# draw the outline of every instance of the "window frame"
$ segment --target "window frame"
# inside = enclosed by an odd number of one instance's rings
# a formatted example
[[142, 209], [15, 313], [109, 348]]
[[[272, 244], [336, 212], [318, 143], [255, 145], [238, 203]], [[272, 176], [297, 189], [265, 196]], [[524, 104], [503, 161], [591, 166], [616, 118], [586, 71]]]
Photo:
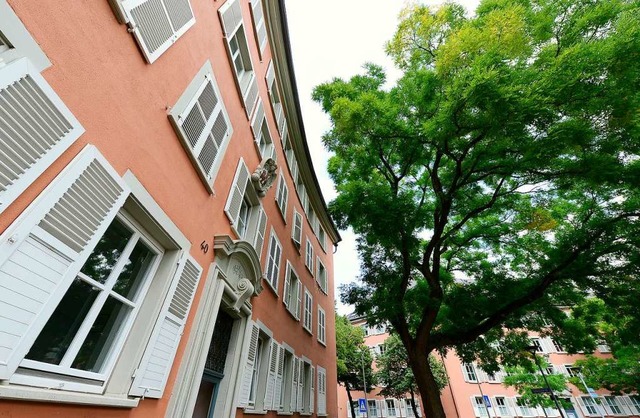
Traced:
[[307, 236], [306, 240], [305, 253], [305, 268], [306, 266], [308, 272], [313, 276], [315, 275], [314, 272], [314, 259], [315, 257], [313, 245], [310, 239]]
[[286, 225], [286, 215], [288, 200], [289, 190], [283, 173], [281, 169], [279, 176], [277, 187], [276, 198], [276, 204], [283, 219]]
[[308, 333], [313, 334], [312, 328], [313, 322], [312, 323], [313, 314], [312, 316], [313, 311], [312, 306], [313, 308], [313, 297], [310, 291], [305, 286], [304, 291], [304, 302], [303, 323], [303, 327]]
[[317, 272], [316, 277], [316, 282], [322, 292], [326, 295], [328, 295], [328, 271], [325, 266], [320, 257], [321, 256], [317, 256], [316, 261], [316, 268]]
[[[265, 272], [266, 281], [277, 297], [278, 297], [278, 293], [279, 277], [282, 258], [283, 257], [282, 246], [275, 231], [272, 226], [271, 230], [266, 263]], [[277, 250], [277, 255], [275, 259], [273, 253], [274, 243]]]
[[318, 304], [317, 311], [318, 309], [318, 325], [317, 336], [318, 342], [326, 347], [326, 313], [324, 309]]

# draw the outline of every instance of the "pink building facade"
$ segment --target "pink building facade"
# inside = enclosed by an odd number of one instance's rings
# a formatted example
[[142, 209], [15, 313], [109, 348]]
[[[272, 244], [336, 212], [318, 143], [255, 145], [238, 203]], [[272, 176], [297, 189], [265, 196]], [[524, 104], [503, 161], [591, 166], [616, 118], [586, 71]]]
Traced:
[[337, 416], [332, 250], [341, 239], [329, 215], [311, 163], [297, 94], [283, 0], [112, 0], [95, 2], [0, 0], [0, 415], [15, 417], [239, 417], [251, 415]]

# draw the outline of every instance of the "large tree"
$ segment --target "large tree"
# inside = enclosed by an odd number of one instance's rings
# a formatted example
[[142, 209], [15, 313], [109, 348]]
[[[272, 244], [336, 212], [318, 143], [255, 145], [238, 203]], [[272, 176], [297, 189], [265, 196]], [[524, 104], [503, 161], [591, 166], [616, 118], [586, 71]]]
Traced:
[[366, 390], [368, 393], [376, 382], [372, 367], [373, 358], [369, 349], [364, 343], [364, 331], [359, 327], [353, 326], [346, 316], [336, 314], [336, 340], [337, 362], [337, 377], [338, 383], [344, 385], [348, 395], [349, 405], [351, 409], [352, 417], [356, 416], [353, 404], [351, 390], [364, 390], [363, 371], [366, 381]]
[[[412, 370], [408, 362], [408, 358], [406, 350], [402, 342], [396, 334], [391, 334], [384, 342], [384, 352], [376, 358], [376, 365], [377, 369], [376, 374], [378, 382], [382, 388], [380, 392], [384, 396], [403, 400], [408, 392], [410, 396], [411, 407], [416, 418], [420, 416], [417, 409], [415, 396], [418, 391], [416, 380]], [[443, 364], [436, 358], [433, 353], [429, 357], [430, 366], [435, 378], [440, 391], [447, 385], [448, 381], [446, 371]]]
[[362, 264], [360, 281], [343, 288], [343, 301], [354, 304], [370, 323], [389, 321], [404, 343], [429, 418], [445, 418], [428, 355], [435, 350], [453, 349], [466, 361], [476, 360], [486, 371], [497, 370], [496, 361], [517, 363], [527, 340], [524, 328], [566, 335], [567, 317], [557, 306], [572, 306], [593, 293], [613, 306], [625, 302], [610, 290], [625, 288], [638, 295], [640, 186], [640, 5], [637, 0], [484, 0], [473, 17], [466, 17], [461, 6], [446, 4], [436, 10], [414, 4], [405, 11], [387, 51], [403, 71], [402, 77], [389, 88], [382, 68], [368, 64], [364, 73], [347, 80], [336, 79], [316, 87], [313, 97], [331, 117], [332, 127], [323, 140], [332, 155], [328, 168], [339, 195], [329, 206], [340, 228], [352, 227], [359, 237], [358, 248]]

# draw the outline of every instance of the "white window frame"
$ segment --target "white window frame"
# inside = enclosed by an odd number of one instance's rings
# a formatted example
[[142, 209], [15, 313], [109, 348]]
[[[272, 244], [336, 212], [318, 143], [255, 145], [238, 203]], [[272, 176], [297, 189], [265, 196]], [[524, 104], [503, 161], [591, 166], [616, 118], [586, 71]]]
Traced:
[[317, 269], [316, 280], [322, 292], [326, 295], [328, 294], [328, 271], [325, 266], [320, 257], [318, 256], [316, 260], [316, 267]]
[[[284, 145], [286, 142], [286, 121], [283, 107], [275, 76], [273, 61], [271, 60], [267, 68], [265, 79], [269, 95], [269, 100], [276, 122], [283, 146], [284, 151], [288, 151]], [[287, 154], [287, 162], [290, 158], [288, 152]]]
[[268, 158], [273, 158], [275, 161], [275, 147], [273, 141], [273, 137], [269, 128], [262, 100], [258, 96], [256, 108], [251, 123], [251, 127], [254, 139], [254, 143], [257, 153], [261, 160]]
[[[115, 217], [137, 231], [136, 237], [159, 253], [147, 272], [145, 282], [137, 291], [135, 312], [131, 313], [124, 327], [118, 331], [118, 336], [112, 345], [100, 377], [102, 384], [86, 383], [74, 371], [71, 380], [58, 373], [54, 375], [46, 371], [38, 374], [25, 374], [21, 368], [16, 370], [5, 380], [7, 392], [0, 391], [0, 398], [18, 396], [26, 400], [48, 401], [60, 399], [68, 403], [134, 407], [139, 401], [127, 397], [122, 385], [112, 384], [110, 377], [132, 374], [142, 355], [140, 348], [153, 338], [152, 327], [158, 313], [158, 306], [163, 303], [166, 295], [168, 301], [171, 289], [187, 257], [184, 251], [189, 249], [190, 244], [130, 171], [121, 178], [93, 145], [87, 145], [51, 183], [48, 189], [23, 212], [22, 216], [12, 223], [0, 237], [0, 241], [5, 242], [6, 238], [25, 228], [31, 228], [57, 203], [59, 198], [86, 168], [96, 163], [126, 190], [112, 205], [110, 211], [114, 218], [103, 223], [86, 245], [66, 276], [74, 278]], [[156, 240], [159, 234], [163, 235], [163, 241], [171, 242], [177, 247], [164, 249]], [[39, 322], [42, 327], [49, 318], [52, 311], [41, 315]], [[145, 298], [149, 286], [153, 286], [156, 298]], [[64, 253], [68, 251], [52, 241], [49, 245]], [[41, 326], [28, 332], [35, 337], [41, 333]], [[190, 301], [185, 299], [184, 310], [188, 313]], [[135, 218], [130, 214], [133, 207], [135, 213], [145, 213]], [[146, 228], [147, 224], [155, 227], [153, 235]], [[19, 365], [27, 365], [21, 355]], [[133, 339], [126, 338], [133, 333], [139, 338]], [[63, 288], [60, 295], [65, 294], [68, 288]], [[49, 388], [57, 388], [53, 393]]]
[[[233, 128], [212, 68], [211, 62], [207, 60], [190, 83], [172, 108], [169, 113], [169, 119], [181, 143], [208, 192], [214, 194], [214, 183], [233, 133]], [[189, 130], [183, 129], [184, 124], [188, 122], [191, 112], [195, 112], [193, 116], [198, 116], [206, 120], [197, 138], [189, 138]], [[199, 99], [204, 98], [205, 89], [207, 94], [212, 93], [217, 101], [216, 105], [211, 108], [211, 114], [207, 116]], [[224, 135], [219, 131], [222, 123], [225, 128]], [[208, 169], [205, 165], [209, 165]]]
[[531, 337], [529, 338], [531, 345], [536, 347], [536, 352], [539, 353], [546, 353], [546, 352], [542, 339], [538, 337]]
[[300, 316], [302, 287], [302, 283], [299, 276], [289, 261], [287, 261], [286, 267], [285, 286], [283, 293], [283, 302], [288, 312], [292, 314], [294, 318], [298, 321], [300, 320]]
[[317, 339], [322, 345], [326, 346], [326, 314], [324, 309], [318, 304], [318, 322]]
[[280, 269], [282, 257], [282, 246], [275, 231], [272, 226], [271, 230], [265, 273], [267, 281], [270, 287], [278, 297], [278, 289]]
[[464, 378], [465, 382], [470, 382], [475, 383], [479, 381], [477, 373], [474, 364], [470, 363], [462, 363], [462, 365], [461, 365]]
[[607, 410], [607, 413], [616, 416], [624, 415], [623, 407], [618, 401], [617, 397], [610, 395], [606, 395], [602, 397], [604, 401], [603, 404]]
[[471, 399], [473, 407], [475, 414], [476, 417], [487, 417], [488, 415], [487, 408], [484, 402], [484, 400], [482, 396], [472, 396]]
[[314, 249], [311, 241], [308, 237], [306, 240], [305, 257], [305, 265], [307, 269], [312, 276], [314, 275], [314, 260], [315, 256], [314, 253]]
[[305, 287], [304, 292], [304, 309], [303, 328], [311, 334], [312, 334], [312, 327], [313, 321], [312, 323], [313, 303], [313, 297], [310, 291]]
[[225, 45], [227, 49], [230, 64], [234, 74], [234, 78], [248, 118], [252, 115], [259, 95], [255, 73], [255, 68], [253, 64], [249, 47], [247, 40], [248, 35], [243, 21], [242, 8], [240, 0], [227, 0], [218, 10], [220, 19], [225, 37]]
[[584, 408], [584, 412], [589, 416], [595, 416], [600, 414], [600, 412], [596, 402], [589, 396], [580, 396], [580, 400]]
[[263, 58], [264, 53], [268, 40], [265, 18], [261, 0], [251, 0], [251, 11], [254, 33], [259, 54], [261, 61]]
[[498, 412], [498, 416], [505, 417], [511, 416], [512, 414], [511, 408], [509, 407], [507, 398], [503, 396], [497, 396], [494, 398], [495, 408]]
[[277, 186], [276, 201], [278, 209], [286, 223], [286, 214], [288, 199], [288, 195], [289, 193], [285, 178], [281, 170], [279, 177]]
[[292, 215], [293, 219], [292, 226], [292, 235], [291, 233], [292, 240], [299, 252], [300, 250], [302, 241], [303, 223], [303, 219], [302, 214], [298, 212], [295, 206]]
[[36, 72], [38, 73], [51, 66], [51, 63], [46, 55], [28, 31], [6, 0], [0, 0], [0, 15], [3, 19], [0, 19], [0, 32], [2, 36], [11, 46], [0, 51], [0, 61], [6, 64], [23, 57], [27, 57], [34, 67]]

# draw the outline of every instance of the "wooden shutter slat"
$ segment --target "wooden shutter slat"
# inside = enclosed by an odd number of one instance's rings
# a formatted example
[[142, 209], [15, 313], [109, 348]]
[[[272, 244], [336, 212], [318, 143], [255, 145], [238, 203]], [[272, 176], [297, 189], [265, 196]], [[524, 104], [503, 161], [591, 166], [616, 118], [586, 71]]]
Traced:
[[224, 210], [231, 224], [233, 225], [237, 224], [237, 222], [244, 195], [250, 175], [248, 169], [241, 158], [238, 165], [227, 201]]
[[247, 359], [245, 364], [243, 376], [240, 391], [240, 397], [239, 404], [242, 406], [247, 406], [250, 394], [252, 376], [254, 364], [257, 352], [259, 333], [259, 329], [255, 323], [251, 321], [250, 327], [249, 342], [247, 354]]

